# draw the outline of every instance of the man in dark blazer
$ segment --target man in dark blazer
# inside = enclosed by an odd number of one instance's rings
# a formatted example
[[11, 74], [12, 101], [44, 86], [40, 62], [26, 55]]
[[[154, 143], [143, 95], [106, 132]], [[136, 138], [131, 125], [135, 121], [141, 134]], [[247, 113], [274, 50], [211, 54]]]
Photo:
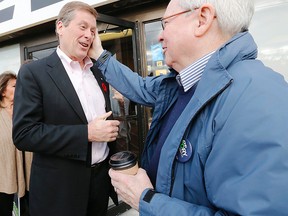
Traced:
[[113, 120], [110, 112], [109, 88], [102, 76], [93, 66], [93, 62], [87, 55], [97, 30], [96, 25], [97, 13], [94, 8], [81, 2], [69, 2], [61, 9], [56, 24], [56, 31], [59, 41], [57, 49], [51, 56], [22, 66], [19, 71], [14, 100], [13, 133], [13, 139], [17, 149], [34, 152], [31, 171], [30, 192], [30, 216], [106, 216], [109, 194], [117, 201], [116, 195], [112, 187], [108, 172], [109, 167], [107, 161], [112, 152], [113, 144], [118, 134], [119, 121]]

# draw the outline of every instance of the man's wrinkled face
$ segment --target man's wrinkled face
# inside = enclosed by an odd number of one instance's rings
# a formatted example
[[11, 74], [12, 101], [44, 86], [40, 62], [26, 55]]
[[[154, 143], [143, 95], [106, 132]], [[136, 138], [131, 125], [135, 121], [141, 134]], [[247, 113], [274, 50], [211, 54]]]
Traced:
[[179, 2], [181, 0], [171, 0], [163, 16], [162, 21], [162, 26], [163, 30], [160, 34], [158, 38], [159, 42], [161, 42], [163, 54], [165, 55], [165, 61], [168, 66], [174, 69], [179, 72], [186, 67], [188, 63], [192, 63], [189, 59], [190, 54], [193, 47], [193, 34], [194, 24], [192, 18], [196, 15], [190, 10], [184, 9], [180, 7]]

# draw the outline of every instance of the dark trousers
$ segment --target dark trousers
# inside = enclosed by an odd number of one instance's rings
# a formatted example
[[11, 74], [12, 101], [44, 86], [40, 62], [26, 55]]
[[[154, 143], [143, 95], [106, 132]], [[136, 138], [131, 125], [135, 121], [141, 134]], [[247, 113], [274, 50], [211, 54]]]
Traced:
[[111, 180], [108, 174], [109, 167], [108, 162], [108, 160], [106, 160], [98, 166], [97, 165], [93, 168], [91, 168], [91, 178], [90, 191], [88, 207], [87, 212], [87, 216], [103, 216], [107, 215], [107, 211], [109, 199], [109, 195], [110, 185]]
[[12, 194], [0, 193], [0, 216], [10, 216], [12, 215], [13, 207], [14, 194]]
[[26, 191], [25, 194], [25, 196], [21, 197], [20, 200], [20, 210], [21, 216], [29, 216], [29, 191]]

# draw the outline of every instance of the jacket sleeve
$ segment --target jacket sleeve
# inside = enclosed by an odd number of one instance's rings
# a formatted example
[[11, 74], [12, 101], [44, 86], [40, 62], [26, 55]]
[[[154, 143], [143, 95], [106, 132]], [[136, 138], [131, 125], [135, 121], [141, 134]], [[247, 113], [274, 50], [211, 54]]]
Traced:
[[169, 197], [169, 196], [164, 194], [158, 193], [155, 194], [149, 202], [144, 201], [143, 198], [147, 192], [148, 190], [147, 188], [142, 194], [140, 200], [139, 208], [140, 216], [150, 216], [171, 215], [175, 216], [179, 215], [183, 216], [187, 216], [191, 215], [196, 216], [203, 216], [222, 215], [220, 211], [218, 213], [213, 210], [206, 207], [192, 204], [179, 199]]
[[98, 61], [96, 63], [96, 67], [98, 67], [104, 76], [107, 82], [116, 89], [122, 94], [126, 97], [135, 102], [147, 106], [154, 106], [159, 92], [158, 88], [159, 88], [161, 82], [165, 76], [151, 77], [147, 77], [143, 78], [126, 66], [122, 64], [113, 57], [110, 54], [106, 61], [100, 65]]

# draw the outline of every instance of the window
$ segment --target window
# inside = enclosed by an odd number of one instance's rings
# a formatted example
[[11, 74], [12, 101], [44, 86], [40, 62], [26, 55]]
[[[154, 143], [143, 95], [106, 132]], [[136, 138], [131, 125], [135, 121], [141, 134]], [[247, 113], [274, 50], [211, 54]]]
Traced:
[[147, 69], [147, 75], [150, 76], [157, 76], [163, 74], [167, 74], [168, 72], [168, 68], [164, 60], [164, 56], [162, 52], [162, 48], [161, 43], [158, 42], [158, 36], [162, 30], [160, 21], [158, 21], [154, 22], [146, 23], [144, 28], [145, 28], [146, 45], [146, 49]]

